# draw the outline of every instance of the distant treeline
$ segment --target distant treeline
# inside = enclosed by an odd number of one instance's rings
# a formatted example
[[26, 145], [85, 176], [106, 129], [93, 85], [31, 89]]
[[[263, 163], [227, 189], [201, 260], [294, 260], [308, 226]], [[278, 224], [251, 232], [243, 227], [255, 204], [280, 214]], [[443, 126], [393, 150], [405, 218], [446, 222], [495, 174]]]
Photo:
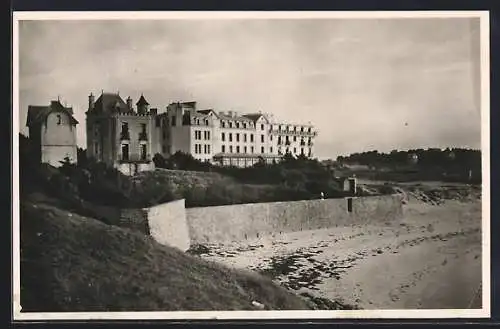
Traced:
[[348, 156], [339, 156], [337, 159], [337, 165], [341, 167], [344, 165], [363, 165], [372, 170], [405, 172], [411, 174], [419, 175], [424, 179], [445, 179], [461, 181], [467, 180], [480, 181], [481, 175], [481, 150], [458, 148], [448, 148], [444, 149], [434, 148], [427, 149], [413, 149], [405, 151], [395, 150], [388, 153], [381, 153], [377, 151], [372, 151], [360, 153], [354, 153]]

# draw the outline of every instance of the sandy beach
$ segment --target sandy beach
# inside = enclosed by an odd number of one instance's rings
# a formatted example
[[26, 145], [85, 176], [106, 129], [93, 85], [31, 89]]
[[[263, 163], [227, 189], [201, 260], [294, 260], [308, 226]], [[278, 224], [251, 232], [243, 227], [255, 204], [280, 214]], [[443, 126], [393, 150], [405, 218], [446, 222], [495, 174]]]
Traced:
[[404, 206], [404, 215], [401, 221], [390, 226], [382, 226], [378, 224], [297, 232], [262, 238], [257, 240], [221, 245], [207, 245], [210, 251], [202, 257], [237, 268], [254, 270], [269, 276], [285, 287], [300, 294], [307, 294], [364, 309], [447, 309], [481, 308], [481, 200], [467, 201], [447, 200], [437, 205], [411, 198]]

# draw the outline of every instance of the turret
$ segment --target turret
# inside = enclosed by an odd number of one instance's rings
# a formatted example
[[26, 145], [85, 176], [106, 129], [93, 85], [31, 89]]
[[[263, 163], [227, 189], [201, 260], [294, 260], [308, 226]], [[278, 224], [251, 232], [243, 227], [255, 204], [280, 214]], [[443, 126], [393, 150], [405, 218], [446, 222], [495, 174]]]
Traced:
[[136, 102], [137, 108], [138, 115], [139, 114], [147, 114], [148, 110], [149, 103], [145, 100], [144, 96], [141, 93], [141, 96], [137, 103]]

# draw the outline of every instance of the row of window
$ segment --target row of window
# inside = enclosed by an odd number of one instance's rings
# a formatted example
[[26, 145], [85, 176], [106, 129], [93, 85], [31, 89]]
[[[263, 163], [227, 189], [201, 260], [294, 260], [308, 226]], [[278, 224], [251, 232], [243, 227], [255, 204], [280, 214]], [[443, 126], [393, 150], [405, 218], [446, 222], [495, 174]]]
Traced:
[[[281, 144], [282, 142], [282, 136], [278, 136], [278, 144]], [[290, 142], [289, 136], [284, 136], [285, 138], [285, 142], [288, 143]], [[306, 143], [304, 138], [301, 138], [301, 142], [300, 140], [301, 145], [305, 145], [305, 143]], [[311, 136], [310, 138], [309, 136], [307, 144], [308, 142], [309, 146], [312, 142]], [[297, 136], [293, 136], [293, 142], [296, 142], [297, 140]]]
[[[122, 144], [121, 147], [121, 159], [124, 160], [129, 160], [130, 157], [129, 152], [129, 144]], [[140, 147], [140, 160], [146, 160], [147, 158], [147, 146], [146, 144], [142, 144]]]
[[211, 145], [209, 144], [195, 144], [195, 154], [210, 154], [211, 150]]
[[206, 140], [210, 140], [210, 131], [205, 131], [195, 130], [195, 140], [202, 140], [202, 131], [203, 133], [203, 139]]
[[[253, 154], [254, 152], [254, 146], [250, 146], [249, 150], [246, 145], [241, 148], [239, 147], [241, 146], [235, 146], [233, 149], [233, 145], [228, 145], [227, 149], [225, 144], [221, 146], [221, 152], [225, 154], [227, 150], [229, 154], [230, 153], [233, 153], [234, 150], [236, 154], [241, 152], [239, 151], [243, 151], [241, 153], [245, 154], [249, 153], [246, 151], [250, 150], [250, 153]], [[300, 148], [300, 153], [301, 155], [305, 155], [305, 150], [304, 148]], [[293, 154], [298, 156], [297, 150], [294, 146], [292, 155]], [[261, 153], [264, 154], [266, 149], [262, 146], [260, 149]], [[312, 152], [312, 148], [308, 148], [308, 155], [311, 156]], [[273, 147], [269, 147], [269, 153], [273, 155]], [[291, 149], [287, 148], [286, 149], [285, 153], [289, 153]], [[279, 149], [277, 154], [282, 154], [281, 149]]]
[[[254, 126], [253, 122], [234, 122], [234, 127], [232, 121], [225, 122], [227, 121], [221, 121], [221, 127], [224, 128], [228, 127], [229, 128], [241, 128], [245, 129], [250, 128], [254, 128]], [[261, 130], [264, 130], [264, 125], [261, 125]], [[226, 124], [227, 122], [227, 126]]]
[[272, 129], [276, 129], [279, 131], [292, 132], [297, 132], [299, 128], [301, 133], [306, 131], [310, 133], [312, 132], [312, 128], [310, 127], [304, 128], [306, 127], [300, 126], [300, 128], [298, 126], [284, 125], [277, 125], [272, 127], [274, 128]]
[[[240, 153], [240, 150], [242, 150], [243, 152], [241, 153], [246, 154], [247, 154], [248, 149], [247, 146], [244, 146], [240, 149], [240, 147], [241, 146], [236, 146], [234, 149], [235, 149], [235, 153]], [[233, 147], [232, 145], [229, 145], [227, 150], [228, 152], [229, 153], [233, 153]], [[221, 150], [222, 153], [226, 153], [226, 145], [222, 145]], [[250, 153], [254, 154], [254, 146], [250, 146]], [[261, 153], [264, 153], [264, 147], [261, 147]]]
[[[236, 142], [240, 142], [240, 133], [234, 133]], [[231, 142], [233, 141], [233, 133], [229, 133], [227, 134], [228, 138], [228, 141]], [[243, 134], [241, 134], [243, 141], [243, 142], [247, 142], [247, 134], [245, 133]], [[226, 141], [226, 133], [222, 132], [221, 135], [221, 137], [222, 141]], [[250, 142], [254, 143], [254, 134], [249, 134], [250, 140]], [[264, 143], [265, 139], [265, 135], [261, 135], [261, 142]], [[272, 141], [272, 136], [269, 136], [271, 141]]]

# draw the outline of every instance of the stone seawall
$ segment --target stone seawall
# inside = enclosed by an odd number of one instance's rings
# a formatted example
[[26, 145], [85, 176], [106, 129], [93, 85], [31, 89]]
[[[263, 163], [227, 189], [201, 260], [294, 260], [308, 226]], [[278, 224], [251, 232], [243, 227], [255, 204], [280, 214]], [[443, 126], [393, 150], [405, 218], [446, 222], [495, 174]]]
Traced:
[[402, 217], [402, 197], [398, 195], [335, 199], [245, 204], [194, 208], [186, 209], [184, 199], [171, 202], [140, 210], [125, 212], [128, 217], [121, 219], [130, 227], [135, 227], [144, 232], [146, 226], [148, 233], [159, 243], [176, 247], [182, 250], [187, 250], [191, 244], [220, 243], [258, 238], [267, 235], [340, 226], [355, 226], [372, 224], [387, 225], [398, 224], [398, 220]]
[[260, 203], [209, 207], [192, 208], [186, 209], [186, 213], [191, 243], [219, 243], [257, 238], [264, 235], [341, 226], [361, 225], [371, 223], [378, 223], [384, 225], [390, 225], [402, 217], [402, 204], [400, 195], [318, 200], [309, 200], [289, 202]]

